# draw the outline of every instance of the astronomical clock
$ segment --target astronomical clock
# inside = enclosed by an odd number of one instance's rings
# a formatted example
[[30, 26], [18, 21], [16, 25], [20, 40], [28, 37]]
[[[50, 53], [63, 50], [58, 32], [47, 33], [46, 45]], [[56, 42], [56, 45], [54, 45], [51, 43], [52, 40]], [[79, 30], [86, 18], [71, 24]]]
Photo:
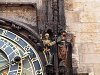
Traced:
[[25, 40], [21, 37], [5, 29], [0, 28], [0, 75], [43, 75], [43, 72], [42, 63], [38, 54], [34, 48], [35, 47], [33, 47]]
[[0, 75], [44, 75], [44, 70], [43, 66], [45, 61], [44, 55], [43, 55], [42, 51], [39, 51], [38, 47], [36, 47], [41, 45], [41, 41], [39, 36], [35, 30], [36, 24], [36, 11], [35, 4], [11, 4], [1, 3], [0, 6]]

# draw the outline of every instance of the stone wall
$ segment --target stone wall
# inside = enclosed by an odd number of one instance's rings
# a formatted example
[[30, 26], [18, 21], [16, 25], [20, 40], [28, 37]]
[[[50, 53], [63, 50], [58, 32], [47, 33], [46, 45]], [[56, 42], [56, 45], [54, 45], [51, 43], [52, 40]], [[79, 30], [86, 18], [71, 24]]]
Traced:
[[42, 5], [42, 0], [0, 0], [0, 2], [15, 2], [19, 3], [23, 2], [32, 3], [37, 3], [39, 9]]
[[[66, 24], [66, 31], [67, 31], [74, 34], [75, 36], [75, 44], [73, 50], [73, 64], [74, 62], [73, 67], [78, 71], [76, 72], [83, 73], [89, 73], [89, 75], [99, 75], [100, 73], [100, 24], [99, 26], [100, 18], [100, 0], [65, 0], [65, 8]], [[12, 2], [19, 2], [17, 3], [24, 2], [28, 2], [37, 3], [38, 13], [39, 16], [38, 16], [40, 23], [39, 21], [40, 26], [42, 23], [41, 19], [42, 20], [44, 15], [42, 15], [40, 14], [46, 10], [43, 9], [42, 4], [42, 0], [4, 0], [0, 0], [0, 2], [7, 2], [5, 3]], [[44, 2], [46, 0], [43, 0]], [[43, 11], [41, 10], [45, 10]]]
[[[37, 9], [35, 9], [35, 11], [37, 11], [37, 14], [35, 13], [36, 14], [34, 17], [37, 18], [37, 20], [38, 21], [37, 24], [40, 25], [38, 27], [40, 27], [43, 28], [44, 22], [43, 22], [44, 17], [43, 16], [44, 16], [44, 11], [43, 11], [44, 9], [43, 10], [44, 6], [43, 6], [44, 4], [43, 4], [44, 0], [0, 0], [0, 4], [14, 4], [15, 3], [15, 4], [32, 4], [33, 3], [34, 6], [36, 4], [36, 7]], [[2, 17], [2, 14], [0, 15], [0, 17]], [[28, 14], [30, 12], [28, 11], [28, 13], [27, 14], [30, 15]], [[34, 10], [34, 7], [32, 11]], [[21, 9], [23, 8], [21, 7]], [[16, 9], [14, 9], [15, 11]], [[24, 15], [26, 15], [22, 13]], [[30, 18], [30, 17], [27, 17]], [[34, 28], [34, 25], [33, 28]], [[37, 15], [37, 17], [36, 16]], [[12, 7], [11, 8], [12, 8]], [[1, 10], [2, 11], [2, 10]], [[13, 12], [13, 11], [12, 11]], [[32, 14], [33, 14], [33, 13]], [[8, 14], [9, 15], [9, 14]], [[13, 14], [12, 15], [13, 15]], [[31, 16], [32, 17], [32, 16]], [[36, 29], [37, 29], [37, 28]]]
[[65, 9], [66, 23], [67, 27], [66, 25], [66, 31], [73, 33], [75, 36], [75, 44], [73, 50], [73, 60], [74, 58], [73, 63], [74, 61], [73, 67], [79, 67], [75, 69], [80, 73], [86, 73], [86, 72], [90, 74], [88, 75], [100, 75], [100, 22], [99, 24], [100, 20], [100, 0], [65, 0]]

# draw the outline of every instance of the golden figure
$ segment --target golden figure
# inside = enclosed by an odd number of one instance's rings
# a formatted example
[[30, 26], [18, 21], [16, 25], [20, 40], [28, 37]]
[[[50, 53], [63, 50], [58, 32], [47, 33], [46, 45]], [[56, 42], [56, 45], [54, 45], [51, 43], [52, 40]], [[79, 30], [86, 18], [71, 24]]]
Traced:
[[44, 45], [44, 51], [42, 52], [44, 52], [47, 63], [47, 64], [51, 64], [51, 61], [52, 55], [50, 51], [50, 46], [52, 45], [50, 39], [49, 40], [49, 35], [50, 34], [46, 33], [44, 39], [42, 40]]

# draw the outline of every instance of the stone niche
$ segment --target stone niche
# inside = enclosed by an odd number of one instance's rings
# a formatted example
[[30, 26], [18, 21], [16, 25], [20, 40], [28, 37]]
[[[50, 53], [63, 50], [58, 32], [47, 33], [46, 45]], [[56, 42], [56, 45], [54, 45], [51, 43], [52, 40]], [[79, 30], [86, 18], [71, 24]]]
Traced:
[[36, 26], [37, 22], [35, 21], [37, 21], [36, 16], [36, 12], [37, 14], [36, 9], [37, 11], [36, 6], [35, 2], [34, 4], [30, 3], [6, 3], [8, 4], [4, 3], [0, 3], [0, 17], [1, 17], [11, 20], [18, 21], [24, 23], [25, 23], [32, 26]]

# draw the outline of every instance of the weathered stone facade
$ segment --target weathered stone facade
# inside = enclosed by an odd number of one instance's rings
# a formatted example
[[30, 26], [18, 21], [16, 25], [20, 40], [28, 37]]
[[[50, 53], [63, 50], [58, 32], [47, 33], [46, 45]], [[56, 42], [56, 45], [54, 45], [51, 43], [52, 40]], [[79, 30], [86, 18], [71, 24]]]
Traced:
[[[100, 0], [65, 0], [65, 9], [66, 25], [66, 31], [67, 31], [74, 34], [75, 36], [75, 44], [73, 50], [73, 64], [74, 62], [73, 67], [75, 67], [77, 71], [77, 72], [82, 73], [89, 73], [89, 75], [99, 75], [100, 73], [100, 43], [100, 24], [99, 26], [100, 18]], [[43, 0], [43, 3], [42, 0], [0, 0], [0, 2], [6, 2], [6, 3], [10, 2], [14, 3], [16, 2], [18, 3], [23, 2], [28, 3], [32, 2], [33, 3], [37, 3], [37, 7], [39, 11], [38, 10], [38, 15], [40, 15], [41, 14], [43, 15], [39, 16], [38, 17], [38, 18], [40, 26], [43, 24], [45, 24], [40, 20], [43, 20], [43, 16], [44, 16], [42, 13], [44, 13], [45, 10], [41, 8], [45, 7], [41, 5], [43, 5], [45, 0]]]
[[[100, 73], [100, 45], [100, 24], [99, 26], [100, 18], [100, 0], [65, 0], [65, 8], [66, 24], [67, 26], [66, 31], [73, 33], [75, 36], [75, 44], [73, 50], [74, 50], [73, 53], [73, 60], [74, 58], [73, 62], [74, 62], [73, 66], [77, 66], [78, 67], [77, 70], [79, 73], [89, 73], [89, 75], [99, 75]], [[76, 61], [76, 65], [75, 63], [74, 61]]]

